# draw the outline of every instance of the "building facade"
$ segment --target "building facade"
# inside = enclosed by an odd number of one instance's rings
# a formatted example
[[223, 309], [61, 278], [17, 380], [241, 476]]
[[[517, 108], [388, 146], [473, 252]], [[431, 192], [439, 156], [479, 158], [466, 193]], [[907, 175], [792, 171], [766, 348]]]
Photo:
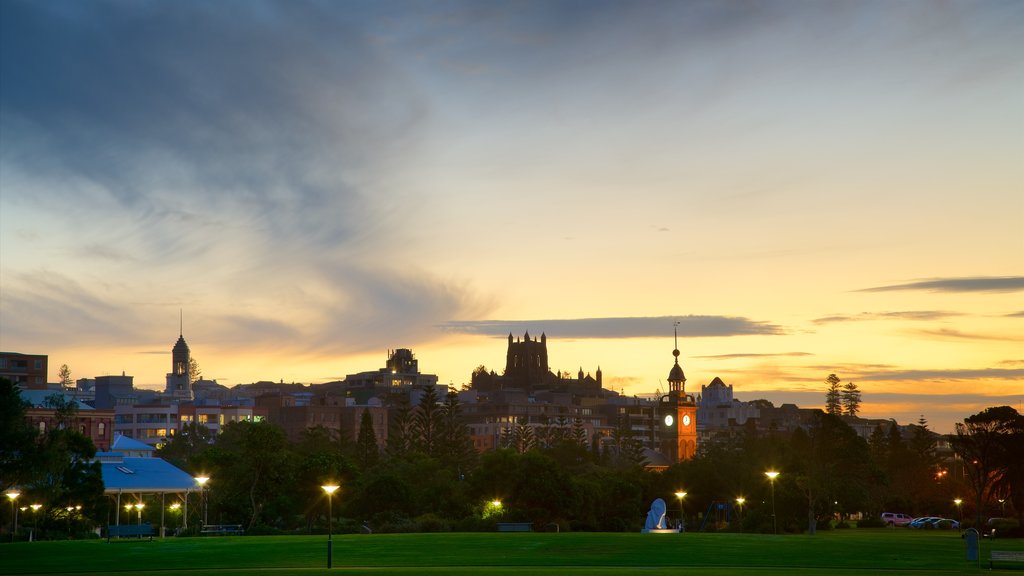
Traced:
[[26, 354], [11, 352], [0, 352], [0, 378], [6, 378], [22, 389], [47, 389], [48, 355]]

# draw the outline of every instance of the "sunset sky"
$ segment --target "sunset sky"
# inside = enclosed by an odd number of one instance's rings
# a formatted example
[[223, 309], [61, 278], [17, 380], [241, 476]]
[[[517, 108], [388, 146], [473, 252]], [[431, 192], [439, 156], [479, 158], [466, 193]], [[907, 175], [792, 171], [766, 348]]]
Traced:
[[913, 422], [923, 415], [937, 432], [988, 406], [1024, 403], [1024, 3], [1018, 1], [502, 2], [2, 1], [0, 9], [0, 350], [48, 355], [51, 382], [65, 363], [76, 378], [127, 372], [140, 387], [163, 388], [182, 313], [183, 333], [205, 376], [228, 386], [260, 380], [322, 382], [382, 367], [389, 349], [412, 348], [423, 370], [459, 387], [477, 366], [503, 369], [507, 335], [546, 334], [552, 370], [593, 373], [600, 365], [607, 386], [631, 395], [663, 389], [672, 361], [674, 322], [690, 393], [719, 375], [742, 398], [823, 406], [824, 379], [832, 372], [863, 390], [863, 415]]

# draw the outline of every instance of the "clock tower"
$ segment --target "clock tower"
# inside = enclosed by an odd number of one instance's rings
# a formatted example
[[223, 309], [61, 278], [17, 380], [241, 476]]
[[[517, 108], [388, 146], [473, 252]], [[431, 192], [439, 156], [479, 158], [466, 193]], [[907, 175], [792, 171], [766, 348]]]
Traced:
[[663, 454], [677, 462], [692, 459], [696, 452], [697, 443], [696, 414], [697, 406], [693, 396], [686, 394], [685, 387], [686, 378], [679, 362], [678, 336], [676, 328], [675, 333], [674, 364], [668, 377], [669, 392], [659, 404], [663, 428]]

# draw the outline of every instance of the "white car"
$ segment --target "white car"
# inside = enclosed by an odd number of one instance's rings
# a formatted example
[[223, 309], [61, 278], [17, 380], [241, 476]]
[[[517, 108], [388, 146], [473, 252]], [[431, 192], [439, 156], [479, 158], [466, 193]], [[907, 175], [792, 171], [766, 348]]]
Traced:
[[913, 519], [911, 516], [900, 513], [883, 513], [881, 517], [884, 523], [890, 526], [907, 526]]

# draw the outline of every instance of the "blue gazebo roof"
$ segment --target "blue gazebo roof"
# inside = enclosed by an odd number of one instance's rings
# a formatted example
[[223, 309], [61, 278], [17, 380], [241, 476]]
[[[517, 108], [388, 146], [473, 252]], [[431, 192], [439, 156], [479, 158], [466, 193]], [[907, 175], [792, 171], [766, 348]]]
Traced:
[[194, 478], [186, 472], [159, 458], [145, 457], [131, 457], [115, 458], [113, 453], [103, 453], [100, 464], [106, 494], [114, 494], [123, 492], [134, 493], [178, 493], [196, 490], [198, 486]]

